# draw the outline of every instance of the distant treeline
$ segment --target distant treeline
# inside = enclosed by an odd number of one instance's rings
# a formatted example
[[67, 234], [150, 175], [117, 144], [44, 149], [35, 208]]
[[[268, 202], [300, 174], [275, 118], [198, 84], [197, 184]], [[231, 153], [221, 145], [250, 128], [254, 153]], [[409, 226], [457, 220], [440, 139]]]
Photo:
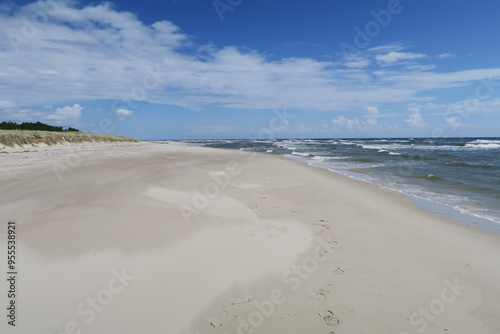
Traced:
[[46, 131], [61, 132], [68, 131], [75, 132], [79, 132], [79, 130], [74, 128], [68, 127], [67, 129], [63, 129], [63, 127], [59, 126], [53, 126], [39, 122], [34, 123], [30, 122], [25, 122], [18, 124], [14, 122], [0, 122], [0, 129], [7, 130], [31, 130]]

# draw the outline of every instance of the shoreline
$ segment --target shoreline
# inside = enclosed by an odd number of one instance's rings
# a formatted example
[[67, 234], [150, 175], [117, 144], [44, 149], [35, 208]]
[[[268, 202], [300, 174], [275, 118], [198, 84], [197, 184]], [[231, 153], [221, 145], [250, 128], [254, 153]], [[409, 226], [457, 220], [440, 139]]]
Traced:
[[[500, 235], [437, 216], [417, 207], [400, 194], [299, 162], [263, 154], [191, 146], [174, 142], [164, 144], [143, 142], [110, 145], [102, 144], [79, 148], [80, 161], [68, 159], [70, 153], [63, 148], [51, 148], [16, 156], [0, 157], [4, 174], [0, 180], [1, 217], [17, 220], [19, 231], [20, 264], [19, 303], [24, 311], [16, 332], [7, 327], [7, 333], [36, 331], [58, 332], [70, 325], [85, 332], [104, 333], [114, 330], [127, 333], [168, 331], [172, 333], [263, 333], [267, 332], [314, 333], [334, 332], [345, 333], [443, 333], [494, 333], [499, 330], [500, 270], [494, 264], [500, 252]], [[74, 162], [71, 169], [58, 178], [51, 165], [54, 161], [60, 163]], [[94, 311], [87, 299], [96, 300], [102, 311]], [[0, 231], [0, 241], [5, 242], [5, 231]], [[5, 267], [5, 256], [1, 256], [0, 265]]]
[[[358, 179], [338, 171], [332, 170], [309, 164], [308, 161], [301, 157], [291, 156], [283, 156], [284, 158], [299, 162], [311, 167], [326, 170], [348, 179], [363, 182], [363, 183], [372, 185], [380, 189], [388, 190], [395, 193], [399, 194], [404, 197], [410, 199], [413, 205], [435, 215], [448, 219], [476, 228], [495, 233], [500, 233], [500, 223], [487, 218], [482, 217], [469, 213], [465, 213], [443, 204], [437, 204], [428, 199], [415, 196], [415, 195], [406, 194], [396, 189], [391, 188], [369, 181]], [[257, 152], [263, 154], [268, 154], [261, 152]]]
[[[438, 216], [449, 219], [471, 226], [496, 233], [500, 233], [500, 221], [493, 218], [476, 213], [466, 208], [462, 208], [455, 203], [448, 203], [444, 202], [438, 203], [424, 194], [413, 193], [406, 191], [401, 186], [408, 184], [403, 182], [395, 183], [399, 186], [383, 185], [384, 178], [380, 179], [380, 175], [373, 173], [362, 174], [369, 175], [369, 178], [358, 176], [350, 170], [341, 170], [329, 166], [319, 165], [312, 160], [306, 158], [306, 154], [290, 154], [282, 153], [276, 154], [260, 151], [254, 151], [261, 154], [284, 157], [291, 160], [298, 161], [309, 166], [327, 170], [341, 176], [373, 185], [381, 189], [386, 189], [402, 195], [412, 201], [414, 205]], [[447, 196], [456, 196], [457, 194], [450, 193], [448, 189], [444, 189], [442, 195]], [[435, 189], [427, 188], [423, 187], [426, 191], [430, 191], [431, 194], [436, 195]], [[202, 143], [191, 143], [191, 145], [204, 147]], [[241, 149], [227, 147], [223, 149], [237, 150]], [[468, 201], [478, 201], [469, 197]], [[475, 194], [464, 194], [461, 196], [469, 196]], [[255, 152], [251, 150], [242, 150], [246, 152]]]

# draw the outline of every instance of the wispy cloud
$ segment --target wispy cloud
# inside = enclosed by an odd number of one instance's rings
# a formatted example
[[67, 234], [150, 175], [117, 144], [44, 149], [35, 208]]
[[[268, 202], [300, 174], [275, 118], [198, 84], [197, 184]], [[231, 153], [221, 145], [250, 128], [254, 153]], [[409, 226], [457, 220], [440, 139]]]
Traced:
[[[220, 47], [196, 44], [172, 22], [162, 21], [149, 25], [142, 22], [132, 13], [116, 11], [110, 4], [90, 5], [78, 9], [69, 2], [57, 2], [60, 8], [44, 23], [39, 25], [32, 37], [22, 33], [25, 22], [41, 11], [40, 3], [34, 3], [0, 14], [0, 30], [6, 32], [0, 39], [0, 58], [2, 63], [0, 100], [9, 100], [25, 109], [35, 105], [52, 104], [64, 105], [78, 101], [80, 105], [89, 100], [109, 100], [112, 113], [119, 109], [133, 110], [139, 101], [197, 109], [216, 107], [228, 109], [271, 109], [277, 105], [287, 105], [290, 110], [333, 111], [359, 110], [369, 105], [380, 105], [384, 103], [424, 103], [436, 100], [431, 90], [471, 85], [478, 77], [490, 75], [500, 79], [500, 68], [466, 70], [446, 73], [436, 72], [433, 66], [417, 63], [432, 58], [423, 54], [410, 52], [399, 44], [391, 44], [370, 49], [337, 62], [303, 58], [286, 58], [271, 60], [259, 52], [242, 50], [234, 46]], [[404, 62], [414, 62], [411, 67], [400, 68], [392, 66]], [[342, 123], [356, 125], [345, 119], [336, 119]]]
[[392, 51], [386, 54], [378, 55], [377, 54], [376, 58], [379, 62], [385, 65], [391, 65], [396, 63], [402, 60], [410, 60], [422, 58], [426, 58], [426, 55], [422, 54], [407, 52], [392, 52]]
[[455, 58], [456, 56], [456, 55], [448, 53], [443, 53], [445, 54], [441, 54], [437, 55], [437, 58], [440, 59], [444, 59]]

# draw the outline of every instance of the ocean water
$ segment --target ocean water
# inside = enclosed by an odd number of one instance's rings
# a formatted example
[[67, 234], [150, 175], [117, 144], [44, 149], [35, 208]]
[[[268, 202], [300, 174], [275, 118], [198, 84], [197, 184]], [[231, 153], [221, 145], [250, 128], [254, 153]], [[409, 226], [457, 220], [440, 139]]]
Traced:
[[260, 152], [268, 154], [280, 155], [301, 161], [307, 164], [332, 171], [354, 179], [363, 181], [398, 192], [412, 199], [415, 204], [437, 214], [468, 224], [492, 231], [500, 233], [500, 138], [378, 138], [374, 139], [282, 139], [260, 140], [202, 140], [189, 142], [202, 146]]

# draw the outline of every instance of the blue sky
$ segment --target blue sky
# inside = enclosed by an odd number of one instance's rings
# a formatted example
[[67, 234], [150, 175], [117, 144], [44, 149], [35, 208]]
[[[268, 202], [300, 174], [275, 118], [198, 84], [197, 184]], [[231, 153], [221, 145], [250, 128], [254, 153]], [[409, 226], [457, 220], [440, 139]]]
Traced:
[[475, 1], [455, 0], [356, 0], [344, 1], [322, 0], [311, 1], [287, 0], [167, 0], [99, 2], [50, 0], [37, 2], [0, 0], [0, 120], [39, 121], [91, 131], [126, 135], [142, 139], [360, 137], [448, 137], [500, 135], [500, 68], [498, 39], [500, 2], [492, 0]]

